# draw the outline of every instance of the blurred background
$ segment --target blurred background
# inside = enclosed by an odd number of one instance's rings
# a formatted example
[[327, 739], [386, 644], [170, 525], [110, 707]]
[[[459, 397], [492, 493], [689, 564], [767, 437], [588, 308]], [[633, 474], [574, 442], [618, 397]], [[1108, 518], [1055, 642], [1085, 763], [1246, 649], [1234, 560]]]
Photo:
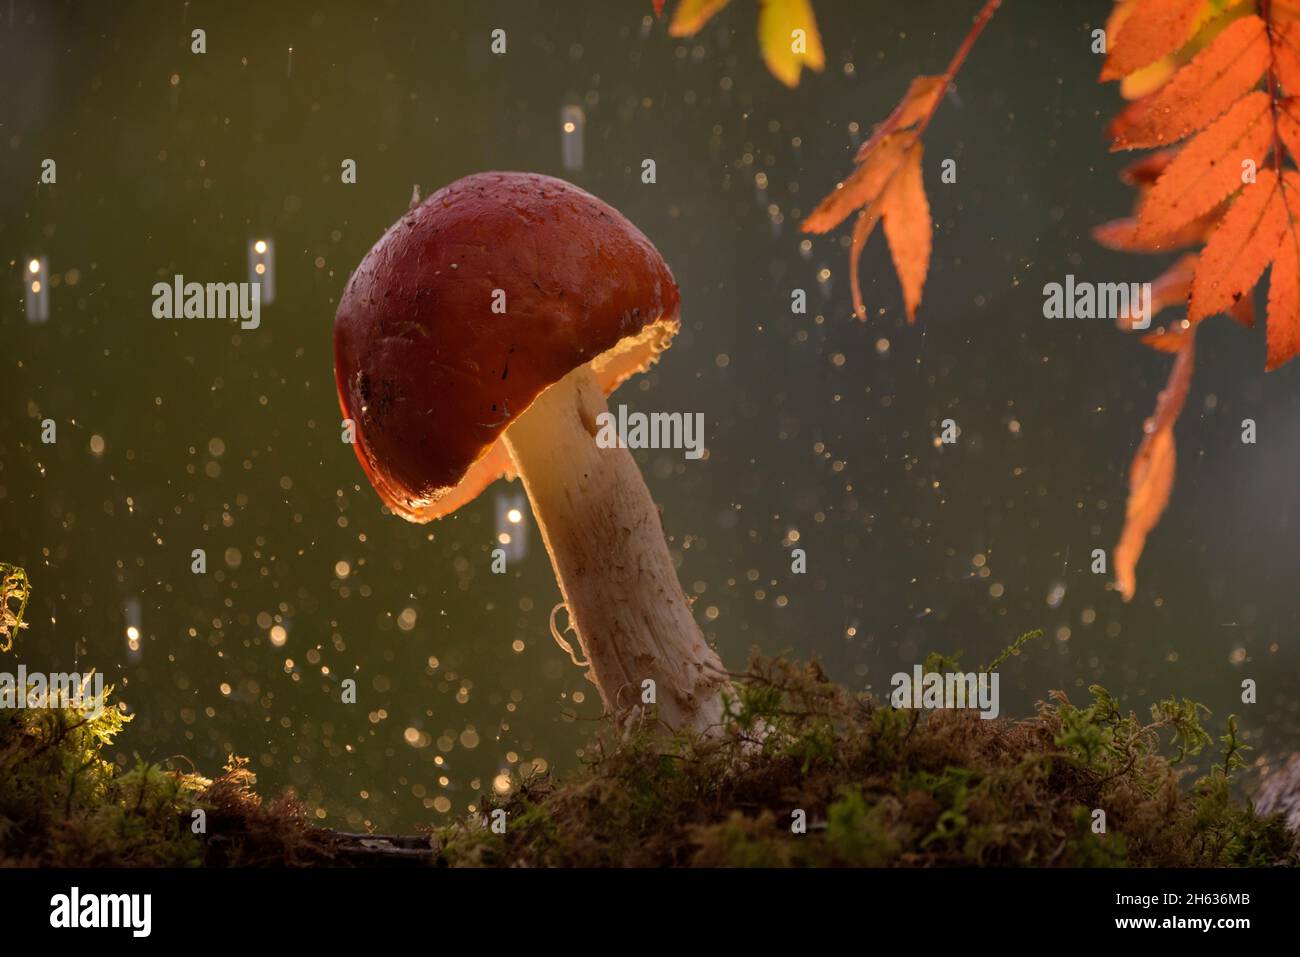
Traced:
[[[1166, 260], [1109, 253], [1090, 239], [1094, 224], [1128, 214], [1132, 199], [1102, 133], [1121, 100], [1089, 47], [1110, 3], [1006, 0], [926, 134], [926, 182], [937, 228], [920, 321], [908, 328], [884, 241], [874, 236], [861, 265], [869, 321], [850, 316], [846, 229], [805, 242], [797, 222], [852, 169], [852, 152], [919, 73], [940, 73], [967, 30], [978, 0], [814, 0], [827, 68], [787, 90], [762, 66], [751, 0], [735, 0], [691, 40], [673, 40], [645, 2], [51, 4], [6, 0], [0, 13], [0, 256], [8, 270], [0, 305], [0, 560], [26, 565], [33, 584], [30, 625], [0, 669], [100, 669], [136, 718], [117, 742], [118, 761], [185, 755], [211, 775], [231, 752], [248, 756], [266, 794], [292, 785], [322, 824], [407, 830], [462, 814], [527, 769], [577, 767], [601, 709], [597, 693], [547, 631], [558, 590], [518, 484], [499, 483], [453, 517], [420, 527], [386, 514], [341, 435], [330, 342], [334, 308], [351, 270], [411, 200], [473, 171], [517, 168], [565, 176], [624, 211], [660, 248], [682, 286], [684, 330], [662, 362], [614, 396], [635, 410], [703, 412], [709, 457], [687, 462], [679, 451], [637, 452], [699, 619], [730, 667], [742, 668], [752, 648], [820, 659], [833, 679], [878, 693], [934, 650], [979, 666], [1032, 627], [1046, 634], [1002, 667], [1002, 713], [1024, 717], [1053, 688], [1080, 700], [1099, 682], [1140, 713], [1167, 694], [1205, 701], [1213, 735], [1237, 711], [1260, 764], [1299, 747], [1300, 367], [1264, 374], [1264, 336], [1218, 318], [1201, 329], [1196, 379], [1177, 433], [1179, 469], [1171, 506], [1149, 541], [1128, 606], [1090, 569], [1092, 548], [1112, 548], [1122, 526], [1129, 463], [1172, 361], [1102, 321], [1043, 319], [1045, 282], [1151, 280]], [[254, 242], [267, 241], [276, 289], [256, 331], [218, 320], [158, 321], [151, 314], [155, 281], [246, 281]], [[43, 260], [49, 319], [39, 323], [24, 302], [30, 260]], [[490, 551], [505, 533], [520, 556], [505, 575], [490, 574]], [[936, 444], [943, 418], [962, 428], [956, 446]], [[1242, 679], [1259, 682], [1259, 704], [1240, 704]], [[808, 314], [791, 315], [793, 288], [809, 291]], [[1258, 445], [1239, 442], [1244, 417], [1258, 421]], [[57, 160], [57, 184], [39, 184], [43, 159]], [[340, 702], [342, 679], [357, 680], [358, 704]], [[806, 549], [807, 574], [790, 573], [793, 547]], [[957, 183], [939, 181], [943, 159], [957, 160]], [[206, 30], [207, 53], [191, 53], [192, 29]], [[642, 159], [656, 160], [657, 183], [641, 183]], [[194, 548], [206, 550], [207, 574], [190, 572]], [[343, 160], [356, 160], [356, 184], [339, 181]], [[45, 418], [57, 422], [57, 443], [40, 442]], [[496, 28], [506, 30], [507, 54], [489, 49]]]

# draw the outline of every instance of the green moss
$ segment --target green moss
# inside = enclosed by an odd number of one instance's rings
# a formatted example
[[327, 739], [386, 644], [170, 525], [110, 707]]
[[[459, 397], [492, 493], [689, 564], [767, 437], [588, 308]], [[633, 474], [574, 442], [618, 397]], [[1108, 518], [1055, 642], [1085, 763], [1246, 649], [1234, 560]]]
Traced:
[[87, 699], [80, 707], [0, 710], [0, 866], [195, 866], [203, 864], [274, 864], [328, 860], [328, 833], [308, 827], [304, 812], [290, 796], [265, 806], [252, 789], [255, 778], [236, 757], [215, 780], [141, 761], [125, 771], [102, 755], [130, 718], [108, 704], [109, 688], [101, 699]]
[[7, 652], [11, 650], [14, 639], [20, 630], [28, 626], [24, 619], [30, 589], [25, 570], [16, 566], [0, 563], [0, 652]]
[[[1232, 773], [1242, 765], [1234, 717], [1222, 738], [1224, 760], [1187, 787], [1180, 764], [1213, 742], [1200, 723], [1206, 710], [1190, 701], [1169, 699], [1153, 706], [1150, 721], [1139, 720], [1099, 686], [1085, 707], [1056, 692], [1026, 721], [986, 721], [969, 711], [914, 712], [883, 708], [828, 681], [817, 666], [758, 658], [738, 681], [727, 732], [713, 740], [663, 739], [646, 733], [616, 744], [611, 734], [598, 743], [588, 767], [567, 779], [531, 776], [508, 796], [486, 798], [482, 818], [441, 829], [434, 837], [443, 862], [453, 865], [592, 866], [642, 865], [771, 866], [1271, 866], [1300, 864], [1298, 841], [1277, 816], [1262, 818], [1232, 795]], [[482, 824], [496, 810], [506, 811], [506, 833], [496, 833]], [[1105, 812], [1105, 833], [1094, 831], [1097, 809]], [[806, 833], [792, 829], [798, 810], [807, 821]]]
[[95, 698], [79, 708], [0, 710], [0, 863], [78, 865], [151, 863], [178, 866], [198, 862], [202, 852], [196, 838], [184, 829], [180, 813], [192, 805], [204, 782], [193, 775], [169, 775], [154, 766], [141, 763], [124, 773], [101, 755], [129, 719], [118, 710]]
[[[92, 694], [88, 693], [74, 706], [0, 709], [0, 866], [195, 866], [205, 864], [261, 864], [306, 863], [331, 860], [334, 842], [328, 832], [308, 827], [304, 810], [290, 795], [265, 805], [253, 790], [255, 779], [244, 759], [231, 757], [222, 774], [212, 779], [138, 760], [130, 769], [122, 769], [104, 755], [131, 718], [111, 703], [112, 686], [98, 696]], [[11, 638], [20, 628], [28, 589], [22, 570], [0, 565], [0, 602]], [[22, 585], [21, 604], [15, 600], [14, 586]]]
[[[984, 720], [967, 710], [920, 712], [885, 708], [828, 680], [819, 667], [757, 657], [736, 681], [723, 734], [704, 740], [606, 728], [588, 749], [589, 764], [570, 776], [528, 775], [507, 796], [485, 796], [481, 816], [436, 830], [389, 853], [310, 824], [293, 794], [263, 803], [244, 759], [232, 757], [215, 780], [142, 762], [125, 771], [102, 756], [129, 719], [104, 698], [79, 708], [0, 710], [0, 865], [280, 866], [402, 861], [460, 866], [1274, 866], [1300, 863], [1300, 847], [1280, 816], [1262, 817], [1234, 796], [1233, 777], [1245, 764], [1234, 716], [1219, 739], [1222, 759], [1189, 785], [1185, 762], [1215, 743], [1201, 723], [1206, 709], [1188, 700], [1161, 700], [1142, 721], [1099, 686], [1081, 707], [1057, 691], [1028, 720]], [[483, 825], [497, 810], [506, 812], [504, 834]], [[1098, 810], [1105, 812], [1105, 833], [1094, 831]]]

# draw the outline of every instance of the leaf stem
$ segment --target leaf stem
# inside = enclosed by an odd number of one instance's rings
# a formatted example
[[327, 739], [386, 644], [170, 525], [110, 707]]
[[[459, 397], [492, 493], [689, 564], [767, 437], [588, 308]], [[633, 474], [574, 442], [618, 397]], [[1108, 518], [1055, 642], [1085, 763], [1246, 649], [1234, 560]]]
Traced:
[[954, 54], [942, 78], [942, 84], [929, 110], [917, 127], [918, 140], [933, 117], [952, 83], [968, 57], [975, 43], [1001, 4], [1003, 0], [988, 0], [974, 19], [971, 27], [962, 43]]
[[1272, 0], [1260, 0], [1259, 12], [1264, 22], [1269, 51], [1269, 63], [1266, 74], [1273, 133], [1273, 163], [1280, 182], [1282, 174], [1282, 147], [1278, 117], [1278, 87], [1276, 69], [1275, 42], [1272, 15]]

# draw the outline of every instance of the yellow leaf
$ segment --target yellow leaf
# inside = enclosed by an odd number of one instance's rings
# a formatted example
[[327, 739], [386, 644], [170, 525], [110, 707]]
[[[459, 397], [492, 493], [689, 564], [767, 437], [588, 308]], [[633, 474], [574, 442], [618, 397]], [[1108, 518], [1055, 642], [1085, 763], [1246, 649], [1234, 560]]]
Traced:
[[1163, 86], [1176, 71], [1179, 65], [1174, 57], [1166, 56], [1126, 76], [1121, 80], [1121, 94], [1125, 100], [1137, 100], [1154, 92]]
[[763, 58], [769, 70], [779, 81], [792, 88], [798, 85], [802, 66], [820, 73], [824, 67], [824, 53], [820, 36], [809, 0], [760, 0], [759, 35]]
[[731, 0], [681, 0], [675, 10], [669, 28], [669, 35], [673, 37], [687, 37], [695, 34], [717, 13], [726, 6]]

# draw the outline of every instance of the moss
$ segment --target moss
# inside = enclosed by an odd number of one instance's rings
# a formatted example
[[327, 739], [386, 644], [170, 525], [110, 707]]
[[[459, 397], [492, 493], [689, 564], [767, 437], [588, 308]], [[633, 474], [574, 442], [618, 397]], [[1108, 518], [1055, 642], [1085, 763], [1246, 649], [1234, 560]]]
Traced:
[[[1232, 774], [1242, 765], [1234, 718], [1222, 738], [1224, 760], [1187, 787], [1182, 763], [1212, 743], [1200, 722], [1205, 709], [1187, 700], [1162, 700], [1145, 721], [1124, 711], [1104, 689], [1094, 686], [1090, 703], [1079, 707], [1058, 691], [1026, 721], [982, 720], [972, 711], [913, 712], [884, 708], [829, 681], [817, 666], [757, 658], [738, 682], [730, 726], [719, 739], [666, 741], [648, 732], [621, 741], [608, 734], [597, 743], [588, 767], [567, 780], [527, 777], [506, 797], [487, 797], [482, 818], [441, 829], [435, 837], [442, 862], [467, 866], [1159, 866], [1176, 867], [1297, 865], [1300, 846], [1278, 816], [1262, 817], [1232, 795]], [[498, 809], [507, 812], [505, 834], [482, 824]], [[1094, 811], [1105, 811], [1105, 833], [1094, 832]], [[796, 833], [797, 810], [807, 822], [806, 833]]]
[[9, 652], [13, 646], [13, 641], [19, 631], [29, 626], [24, 620], [30, 589], [25, 569], [0, 562], [0, 652]]
[[[621, 740], [610, 730], [596, 740], [590, 765], [567, 779], [530, 775], [509, 796], [486, 798], [482, 817], [439, 829], [427, 839], [439, 863], [460, 866], [1210, 866], [1296, 865], [1298, 846], [1279, 816], [1262, 817], [1233, 796], [1232, 781], [1243, 749], [1231, 719], [1222, 738], [1223, 760], [1186, 788], [1178, 762], [1208, 745], [1198, 708], [1187, 702], [1161, 702], [1146, 722], [1123, 712], [1103, 689], [1093, 688], [1091, 704], [1079, 708], [1059, 693], [1024, 721], [985, 721], [966, 711], [909, 712], [883, 708], [828, 681], [816, 666], [759, 658], [737, 682], [736, 716], [723, 737], [701, 741], [643, 732]], [[129, 719], [106, 702], [86, 702], [83, 708], [0, 711], [0, 865], [270, 866], [357, 863], [348, 838], [311, 825], [293, 794], [263, 803], [244, 759], [232, 758], [215, 780], [142, 762], [123, 770], [102, 756]], [[480, 823], [497, 809], [507, 812], [503, 835]], [[1106, 811], [1106, 834], [1093, 833], [1093, 809]], [[792, 830], [796, 811], [803, 811], [804, 833]], [[205, 827], [197, 834], [193, 825], [200, 810]]]
[[255, 779], [241, 758], [232, 758], [215, 780], [138, 760], [133, 767], [123, 770], [102, 755], [130, 718], [108, 702], [111, 687], [99, 698], [89, 698], [76, 707], [0, 710], [0, 866], [132, 866], [263, 865], [325, 862], [331, 858], [331, 833], [308, 826], [304, 809], [290, 795], [265, 805], [252, 789]]
[[[77, 708], [0, 710], [0, 865], [264, 866], [381, 863], [469, 866], [1270, 866], [1298, 864], [1300, 847], [1280, 815], [1261, 816], [1234, 796], [1234, 776], [1245, 764], [1233, 716], [1219, 739], [1221, 760], [1193, 782], [1185, 763], [1215, 743], [1201, 723], [1206, 710], [1192, 701], [1167, 699], [1141, 720], [1099, 686], [1083, 706], [1056, 691], [1028, 720], [982, 720], [972, 710], [908, 711], [883, 707], [830, 681], [817, 665], [757, 657], [736, 680], [723, 734], [706, 740], [605, 728], [592, 744], [588, 766], [564, 778], [533, 774], [506, 795], [485, 797], [482, 815], [414, 838], [375, 841], [313, 827], [292, 794], [264, 803], [244, 759], [232, 757], [216, 779], [142, 762], [123, 770], [102, 755], [130, 719], [103, 697]], [[504, 834], [483, 825], [497, 810], [506, 812]], [[1095, 811], [1105, 811], [1105, 833], [1094, 832]], [[929, 668], [954, 664], [932, 655]]]

